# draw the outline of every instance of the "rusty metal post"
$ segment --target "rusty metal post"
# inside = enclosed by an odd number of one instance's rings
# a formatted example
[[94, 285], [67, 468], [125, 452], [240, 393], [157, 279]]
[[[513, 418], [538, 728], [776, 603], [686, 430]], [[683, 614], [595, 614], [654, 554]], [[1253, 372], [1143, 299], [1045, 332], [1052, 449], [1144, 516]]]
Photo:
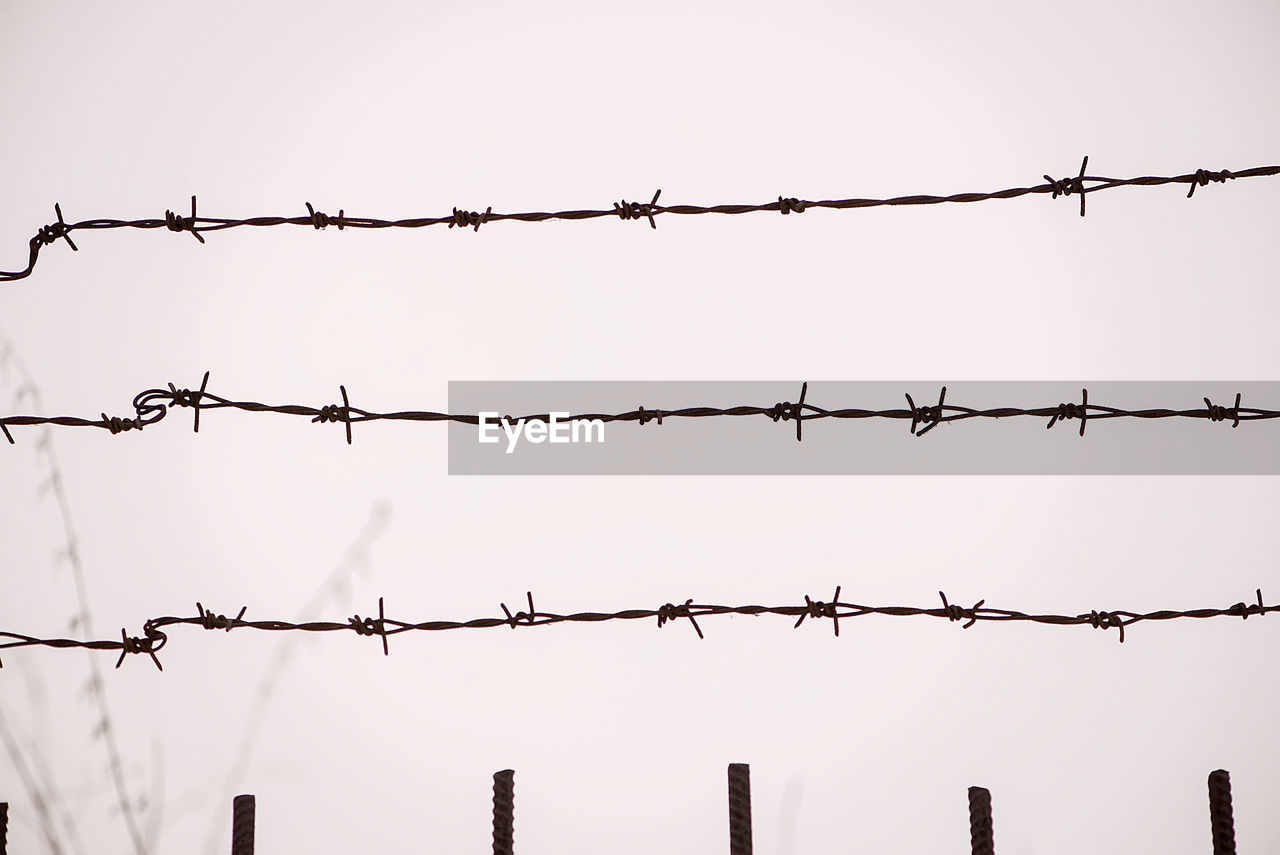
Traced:
[[493, 777], [493, 855], [513, 855], [513, 831], [514, 771], [509, 769], [496, 772]]
[[235, 796], [233, 804], [232, 855], [254, 855], [255, 815], [255, 796], [250, 794]]
[[1236, 855], [1231, 791], [1228, 771], [1219, 769], [1210, 773], [1208, 777], [1209, 802], [1213, 850], [1214, 855]]
[[742, 763], [730, 763], [728, 768], [729, 833], [730, 837], [730, 855], [752, 855], [753, 848], [751, 814], [749, 765]]
[[988, 789], [977, 786], [968, 788], [972, 855], [994, 855], [994, 842], [991, 797]]

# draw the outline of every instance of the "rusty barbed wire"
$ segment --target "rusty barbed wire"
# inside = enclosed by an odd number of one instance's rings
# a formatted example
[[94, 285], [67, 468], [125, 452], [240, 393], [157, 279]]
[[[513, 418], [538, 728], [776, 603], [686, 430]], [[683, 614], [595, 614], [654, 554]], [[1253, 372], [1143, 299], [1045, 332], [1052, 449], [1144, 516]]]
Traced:
[[540, 222], [552, 220], [584, 220], [613, 217], [623, 220], [644, 220], [654, 229], [659, 215], [743, 214], [760, 212], [801, 213], [817, 208], [841, 210], [861, 208], [979, 202], [998, 199], [1011, 199], [1034, 194], [1050, 194], [1051, 198], [1078, 196], [1080, 216], [1085, 216], [1087, 194], [1121, 187], [1187, 184], [1190, 199], [1197, 188], [1234, 179], [1280, 175], [1280, 166], [1266, 166], [1235, 170], [1198, 170], [1174, 176], [1147, 176], [1119, 179], [1085, 174], [1088, 162], [1086, 155], [1076, 176], [1056, 179], [1044, 174], [1045, 184], [994, 191], [945, 195], [916, 195], [887, 198], [854, 198], [810, 200], [779, 195], [776, 201], [755, 204], [659, 205], [660, 188], [649, 202], [612, 202], [612, 208], [513, 213], [494, 212], [491, 206], [482, 212], [454, 207], [449, 215], [390, 220], [378, 218], [347, 216], [343, 207], [335, 216], [316, 209], [311, 202], [306, 202], [306, 216], [262, 216], [239, 219], [199, 216], [196, 196], [191, 196], [189, 217], [166, 209], [163, 217], [130, 220], [103, 218], [67, 223], [59, 203], [55, 203], [56, 222], [42, 227], [29, 241], [29, 259], [25, 270], [0, 273], [0, 283], [22, 280], [31, 274], [43, 248], [61, 240], [77, 252], [78, 248], [70, 236], [73, 232], [128, 228], [188, 233], [202, 245], [206, 233], [242, 227], [302, 226], [322, 230], [333, 224], [338, 229], [420, 228], [440, 225], [478, 232], [482, 225], [499, 221]]
[[927, 616], [955, 622], [965, 621], [960, 628], [967, 629], [982, 621], [1016, 621], [1065, 626], [1087, 626], [1098, 629], [1118, 628], [1119, 642], [1125, 642], [1125, 628], [1142, 621], [1231, 616], [1243, 618], [1280, 611], [1280, 605], [1265, 606], [1260, 587], [1254, 603], [1237, 602], [1226, 607], [1140, 612], [1114, 609], [1075, 614], [1035, 614], [986, 606], [984, 597], [967, 608], [950, 602], [944, 592], [938, 591], [942, 607], [892, 606], [869, 606], [840, 601], [841, 586], [837, 586], [830, 601], [815, 600], [805, 593], [803, 604], [770, 606], [697, 604], [690, 598], [681, 603], [668, 602], [656, 608], [634, 608], [611, 612], [582, 612], [563, 614], [537, 610], [531, 590], [526, 593], [528, 609], [513, 612], [501, 601], [503, 615], [459, 620], [403, 621], [386, 616], [384, 598], [379, 597], [377, 617], [355, 615], [343, 621], [309, 621], [297, 623], [278, 620], [246, 619], [247, 606], [241, 606], [235, 617], [217, 613], [197, 601], [195, 617], [162, 616], [145, 620], [141, 636], [131, 636], [122, 627], [120, 640], [82, 640], [40, 637], [0, 630], [0, 650], [24, 647], [74, 648], [118, 652], [117, 669], [130, 654], [146, 654], [159, 670], [164, 670], [157, 655], [168, 641], [167, 627], [194, 626], [226, 633], [242, 628], [274, 632], [353, 632], [360, 636], [378, 637], [384, 655], [389, 655], [389, 637], [407, 632], [530, 627], [572, 622], [577, 623], [656, 619], [659, 629], [669, 622], [687, 618], [700, 640], [705, 637], [697, 618], [731, 615], [774, 615], [798, 618], [792, 627], [798, 629], [809, 617], [816, 621], [830, 617], [834, 636], [840, 635], [840, 621], [874, 614], [890, 616]]
[[[903, 393], [908, 407], [879, 410], [856, 408], [824, 409], [808, 401], [806, 381], [796, 402], [784, 401], [769, 406], [747, 405], [724, 408], [705, 406], [686, 407], [668, 410], [639, 408], [619, 413], [541, 414], [499, 417], [499, 422], [538, 421], [581, 421], [663, 423], [663, 419], [756, 416], [767, 416], [775, 422], [795, 421], [797, 441], [802, 441], [802, 424], [817, 419], [893, 419], [909, 421], [910, 434], [922, 437], [939, 424], [977, 418], [1033, 417], [1047, 419], [1047, 428], [1064, 421], [1077, 420], [1082, 438], [1088, 421], [1121, 418], [1146, 419], [1190, 418], [1229, 423], [1234, 429], [1245, 421], [1278, 419], [1280, 411], [1242, 406], [1242, 395], [1238, 392], [1232, 405], [1215, 404], [1206, 396], [1202, 408], [1183, 409], [1155, 408], [1129, 410], [1089, 402], [1087, 388], [1082, 390], [1080, 403], [1059, 403], [1033, 408], [1006, 407], [977, 409], [946, 402], [946, 387], [942, 386], [936, 404], [916, 404], [910, 393]], [[478, 425], [481, 415], [418, 411], [375, 412], [352, 406], [344, 384], [339, 386], [342, 403], [317, 407], [299, 404], [270, 405], [251, 401], [237, 401], [208, 392], [209, 371], [205, 373], [197, 391], [168, 384], [168, 389], [147, 389], [133, 398], [134, 417], [115, 417], [102, 413], [99, 419], [64, 416], [52, 417], [15, 415], [0, 418], [0, 429], [11, 444], [15, 443], [10, 426], [50, 425], [107, 429], [112, 435], [137, 430], [163, 420], [171, 406], [194, 409], [193, 430], [198, 433], [201, 411], [224, 409], [308, 417], [314, 423], [343, 423], [348, 444], [352, 443], [352, 424], [373, 421], [449, 422]]]

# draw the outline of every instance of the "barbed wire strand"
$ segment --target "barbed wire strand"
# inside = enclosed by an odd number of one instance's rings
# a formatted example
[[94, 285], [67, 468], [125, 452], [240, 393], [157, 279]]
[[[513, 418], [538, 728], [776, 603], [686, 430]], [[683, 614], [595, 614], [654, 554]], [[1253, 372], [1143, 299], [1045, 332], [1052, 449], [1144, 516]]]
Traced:
[[[368, 566], [371, 548], [389, 524], [391, 509], [389, 502], [379, 501], [373, 505], [368, 519], [340, 562], [315, 591], [299, 611], [300, 620], [308, 619], [337, 599], [347, 601], [351, 587], [351, 576], [358, 570]], [[275, 648], [271, 657], [262, 670], [254, 703], [246, 718], [235, 760], [228, 772], [222, 788], [225, 793], [238, 789], [251, 760], [256, 742], [266, 718], [267, 710], [295, 648], [295, 644], [282, 644]], [[221, 812], [211, 815], [204, 850], [207, 855], [214, 855], [225, 847], [227, 830]]]
[[[37, 447], [43, 452], [48, 471], [48, 479], [38, 492], [51, 491], [57, 505], [66, 545], [60, 555], [69, 562], [75, 593], [77, 610], [69, 624], [70, 631], [81, 627], [87, 635], [95, 635], [92, 610], [88, 593], [85, 569], [81, 555], [78, 535], [64, 483], [63, 471], [56, 455], [51, 431], [45, 427]], [[91, 735], [103, 739], [117, 801], [136, 855], [147, 855], [149, 848], [143, 838], [125, 780], [121, 755], [117, 741], [115, 723], [105, 691], [105, 687], [97, 657], [90, 656], [87, 661], [91, 674], [85, 690], [97, 707], [98, 721]], [[19, 377], [20, 385], [15, 395], [15, 403], [26, 397], [38, 413], [42, 408], [40, 389], [32, 378], [14, 343], [4, 332], [0, 330], [0, 373], [12, 368]], [[13, 442], [7, 427], [0, 424], [0, 430]]]
[[344, 621], [308, 621], [299, 623], [277, 620], [246, 620], [247, 605], [234, 617], [216, 613], [197, 602], [195, 617], [162, 616], [145, 620], [141, 636], [129, 636], [123, 627], [120, 639], [82, 640], [40, 637], [0, 630], [0, 650], [25, 647], [102, 650], [120, 653], [114, 667], [119, 668], [130, 654], [147, 654], [158, 670], [163, 670], [158, 654], [168, 641], [167, 627], [194, 626], [227, 632], [241, 628], [272, 632], [352, 632], [361, 636], [377, 636], [384, 654], [389, 656], [389, 638], [406, 632], [529, 627], [565, 623], [595, 623], [623, 620], [656, 619], [658, 627], [685, 618], [701, 640], [704, 636], [698, 618], [731, 615], [774, 615], [798, 618], [792, 627], [797, 629], [808, 619], [831, 618], [834, 636], [840, 635], [840, 621], [874, 614], [899, 617], [926, 616], [954, 622], [963, 621], [963, 630], [983, 621], [1018, 621], [1061, 626], [1087, 626], [1097, 629], [1117, 628], [1120, 643], [1125, 642], [1125, 628], [1143, 621], [1232, 616], [1243, 618], [1280, 611], [1280, 605], [1265, 606], [1260, 588], [1256, 590], [1256, 603], [1237, 602], [1224, 608], [1138, 612], [1123, 610], [1097, 610], [1073, 615], [1028, 613], [986, 606], [984, 597], [968, 608], [953, 603], [939, 590], [942, 607], [898, 606], [868, 606], [840, 601], [841, 586], [837, 586], [830, 601], [815, 600], [805, 593], [803, 604], [768, 606], [695, 604], [691, 598], [680, 604], [669, 602], [655, 608], [634, 608], [611, 612], [582, 612], [563, 614], [536, 610], [531, 590], [527, 595], [529, 610], [512, 613], [504, 602], [499, 604], [505, 616], [457, 620], [401, 621], [386, 616], [383, 597], [378, 600], [378, 617], [354, 615]]
[[[903, 393], [908, 407], [882, 410], [855, 408], [825, 409], [807, 401], [808, 382], [802, 384], [798, 402], [784, 401], [771, 406], [745, 405], [726, 408], [698, 406], [665, 410], [640, 408], [620, 413], [538, 414], [516, 417], [504, 414], [493, 421], [522, 422], [580, 421], [662, 423], [664, 419], [757, 416], [764, 416], [776, 421], [794, 421], [796, 441], [802, 441], [802, 423], [820, 419], [893, 419], [910, 421], [910, 433], [921, 438], [940, 424], [977, 418], [990, 419], [1029, 417], [1047, 419], [1046, 429], [1069, 420], [1079, 421], [1079, 435], [1084, 437], [1087, 421], [1122, 418], [1155, 420], [1174, 418], [1206, 419], [1212, 422], [1229, 421], [1234, 429], [1244, 421], [1280, 419], [1280, 411], [1242, 406], [1239, 392], [1232, 405], [1215, 404], [1204, 396], [1204, 407], [1187, 409], [1155, 408], [1128, 410], [1089, 402], [1087, 389], [1081, 389], [1081, 403], [1060, 403], [1034, 408], [1005, 407], [977, 409], [946, 402], [946, 386], [942, 387], [936, 404], [916, 404], [910, 393]], [[116, 434], [142, 429], [163, 419], [171, 406], [194, 409], [193, 431], [198, 432], [201, 411], [231, 409], [252, 413], [270, 413], [308, 417], [314, 423], [343, 423], [348, 444], [352, 443], [352, 424], [373, 421], [449, 422], [478, 425], [481, 415], [418, 411], [376, 412], [352, 406], [345, 385], [339, 386], [342, 403], [316, 407], [299, 404], [270, 405], [251, 401], [236, 401], [208, 392], [209, 371], [205, 373], [199, 390], [179, 389], [170, 382], [168, 389], [147, 389], [133, 398], [134, 417], [115, 417], [102, 413], [99, 419], [66, 416], [50, 417], [15, 415], [0, 418], [0, 429], [12, 445], [15, 441], [9, 427], [40, 425], [100, 428]]]
[[669, 214], [686, 215], [718, 214], [737, 215], [762, 212], [801, 213], [814, 208], [842, 210], [890, 206], [912, 206], [948, 203], [970, 203], [1048, 193], [1052, 198], [1078, 196], [1080, 216], [1085, 216], [1087, 194], [1123, 187], [1189, 184], [1188, 198], [1192, 197], [1196, 188], [1235, 179], [1279, 175], [1280, 166], [1264, 166], [1245, 169], [1213, 171], [1202, 169], [1174, 176], [1147, 176], [1119, 179], [1085, 174], [1089, 158], [1085, 155], [1077, 175], [1059, 179], [1044, 175], [1045, 184], [986, 192], [974, 192], [945, 195], [915, 195], [886, 198], [853, 198], [812, 200], [780, 196], [774, 201], [753, 204], [659, 205], [660, 188], [649, 202], [614, 201], [611, 208], [515, 213], [494, 212], [491, 206], [482, 212], [454, 207], [449, 215], [394, 220], [347, 216], [343, 207], [335, 217], [318, 210], [308, 201], [306, 216], [262, 216], [239, 219], [199, 216], [196, 196], [191, 196], [189, 217], [166, 209], [164, 217], [129, 220], [102, 218], [66, 223], [59, 203], [55, 203], [56, 222], [44, 226], [29, 240], [29, 259], [25, 270], [0, 273], [0, 282], [13, 282], [31, 275], [42, 249], [60, 240], [78, 252], [72, 232], [128, 228], [189, 233], [203, 245], [205, 233], [243, 227], [306, 226], [320, 231], [332, 225], [340, 229], [420, 228], [442, 225], [479, 232], [481, 225], [500, 221], [539, 222], [554, 220], [576, 221], [610, 217], [646, 222], [656, 230], [656, 217]]

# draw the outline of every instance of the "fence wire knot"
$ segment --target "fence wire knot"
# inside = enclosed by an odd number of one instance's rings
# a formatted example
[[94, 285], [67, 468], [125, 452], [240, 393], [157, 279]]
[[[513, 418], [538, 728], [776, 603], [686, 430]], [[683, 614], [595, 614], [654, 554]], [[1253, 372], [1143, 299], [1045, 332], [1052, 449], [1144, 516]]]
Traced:
[[114, 435], [132, 430], [141, 430], [145, 424], [141, 418], [132, 418], [110, 417], [101, 412], [101, 418], [104, 425]]
[[536, 612], [533, 601], [531, 591], [527, 591], [527, 599], [529, 607], [529, 612], [519, 611], [513, 615], [504, 603], [499, 603], [507, 617], [507, 621], [512, 629], [516, 629], [518, 623], [524, 622], [531, 626], [534, 625], [534, 621], [536, 616]]
[[196, 196], [192, 195], [191, 200], [191, 217], [184, 217], [169, 210], [165, 210], [165, 224], [170, 231], [177, 232], [190, 231], [197, 241], [204, 245], [205, 241], [196, 228], [197, 215]]
[[798, 441], [802, 441], [802, 424], [804, 419], [803, 414], [807, 392], [807, 381], [802, 384], [801, 394], [796, 404], [786, 401], [777, 403], [772, 407], [765, 410], [764, 414], [770, 417], [774, 422], [792, 420], [796, 421], [796, 437]]
[[1230, 607], [1229, 612], [1239, 616], [1246, 620], [1249, 615], [1255, 613], [1261, 615], [1267, 614], [1260, 588], [1256, 590], [1256, 596], [1257, 600], [1256, 604], [1247, 604], [1242, 601]]
[[1046, 426], [1047, 429], [1052, 427], [1060, 420], [1066, 420], [1076, 418], [1080, 420], [1079, 436], [1084, 436], [1087, 418], [1088, 403], [1087, 394], [1087, 389], [1082, 389], [1082, 403], [1078, 405], [1071, 403], [1059, 403], [1056, 411]]
[[639, 415], [638, 420], [639, 424], [643, 425], [650, 421], [656, 420], [658, 425], [662, 424], [663, 413], [660, 409], [651, 411], [647, 411], [642, 404], [638, 411]]
[[657, 203], [662, 189], [658, 189], [649, 203], [627, 202], [625, 198], [618, 202], [613, 203], [614, 210], [622, 220], [629, 220], [647, 218], [652, 229], [656, 229], [656, 223], [654, 219], [654, 214], [660, 212]]
[[969, 629], [977, 620], [976, 611], [984, 605], [986, 598], [978, 600], [971, 608], [966, 609], [958, 605], [949, 603], [944, 592], [938, 591], [943, 603], [943, 609], [949, 621], [953, 622], [968, 618], [968, 623], [962, 625], [962, 629]]
[[792, 419], [800, 419], [801, 415], [799, 404], [789, 402], [784, 402], [776, 403], [767, 413], [774, 422], [785, 421]]
[[156, 654], [164, 645], [168, 637], [162, 632], [154, 628], [149, 623], [144, 626], [144, 637], [129, 637], [123, 627], [121, 631], [121, 653], [115, 667], [120, 668], [126, 656], [130, 654], [146, 653], [150, 656], [158, 670], [164, 670]]
[[341, 208], [336, 218], [331, 217], [327, 214], [316, 210], [309, 201], [305, 203], [308, 210], [309, 217], [312, 225], [316, 230], [322, 230], [332, 223], [336, 224], [339, 230], [344, 229], [344, 220], [345, 210]]
[[1105, 611], [1100, 611], [1093, 610], [1090, 616], [1090, 624], [1093, 628], [1106, 630], [1110, 627], [1114, 626], [1119, 629], [1119, 641], [1123, 644], [1124, 638], [1124, 631], [1125, 625], [1121, 616]]
[[1086, 189], [1084, 185], [1085, 172], [1088, 161], [1088, 156], [1084, 156], [1078, 176], [1056, 180], [1047, 175], [1043, 176], [1050, 186], [1052, 191], [1052, 198], [1056, 199], [1060, 195], [1067, 197], [1074, 192], [1079, 194], [1080, 200], [1080, 216], [1085, 216], [1086, 209], [1085, 204]]
[[805, 603], [804, 610], [792, 628], [798, 628], [806, 618], [811, 617], [815, 618], [829, 617], [833, 619], [834, 636], [839, 636], [839, 618], [837, 610], [841, 586], [836, 586], [831, 602], [816, 601], [811, 599], [808, 594], [804, 595]]
[[230, 620], [225, 614], [215, 614], [211, 611], [206, 611], [198, 600], [196, 604], [201, 626], [207, 630], [222, 629], [228, 632], [242, 619], [247, 610], [247, 606], [243, 606], [235, 618]]
[[348, 417], [345, 407], [337, 405], [325, 405], [317, 416], [313, 418], [313, 422], [323, 423], [345, 421]]
[[673, 621], [679, 618], [688, 618], [700, 639], [705, 638], [694, 616], [690, 610], [693, 601], [689, 597], [684, 604], [676, 605], [670, 602], [663, 605], [658, 609], [657, 618], [659, 629], [668, 621]]
[[778, 196], [778, 202], [781, 214], [786, 215], [792, 212], [801, 213], [805, 211], [806, 206], [803, 201], [793, 197], [786, 197]]
[[50, 245], [60, 238], [65, 240], [74, 252], [79, 250], [69, 235], [71, 227], [65, 222], [59, 204], [55, 202], [55, 212], [57, 216], [57, 222], [49, 225], [43, 226], [32, 240], [32, 244], [36, 246]]
[[362, 618], [357, 614], [348, 619], [348, 624], [358, 635], [365, 636], [377, 635], [381, 636], [384, 655], [389, 655], [387, 636], [385, 626], [384, 598], [379, 597], [379, 615], [376, 619], [371, 617]]
[[1192, 178], [1187, 196], [1188, 199], [1192, 198], [1197, 186], [1206, 186], [1210, 182], [1225, 183], [1226, 180], [1236, 178], [1230, 171], [1225, 169], [1216, 173], [1202, 169], [1198, 169]]
[[346, 430], [346, 439], [348, 445], [352, 444], [351, 419], [349, 400], [344, 385], [340, 385], [340, 391], [343, 401], [342, 405], [324, 405], [312, 419], [312, 423], [319, 423], [340, 422], [344, 423]]
[[[931, 430], [942, 421], [946, 390], [945, 385], [941, 390], [937, 405], [932, 407], [928, 406], [917, 407], [909, 394], [905, 394], [912, 416], [912, 420], [910, 428], [910, 433], [917, 436], [922, 436]], [[917, 424], [926, 425], [917, 433]]]
[[486, 222], [493, 210], [490, 205], [483, 214], [475, 211], [469, 211], [460, 209], [456, 207], [453, 207], [452, 220], [449, 224], [449, 228], [457, 227], [464, 228], [471, 225], [477, 233], [480, 226]]
[[1230, 407], [1224, 407], [1220, 405], [1213, 405], [1208, 397], [1203, 397], [1208, 413], [1208, 419], [1213, 422], [1220, 422], [1231, 416], [1232, 420], [1232, 428], [1239, 427], [1239, 411], [1241, 403], [1241, 394], [1237, 393], [1234, 405]]

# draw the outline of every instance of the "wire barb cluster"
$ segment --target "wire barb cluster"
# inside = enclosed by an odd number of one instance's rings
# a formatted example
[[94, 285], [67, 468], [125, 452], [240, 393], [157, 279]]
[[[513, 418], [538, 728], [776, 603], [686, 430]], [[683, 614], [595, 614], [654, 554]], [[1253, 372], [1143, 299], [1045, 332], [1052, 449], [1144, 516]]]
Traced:
[[[920, 438], [942, 423], [979, 418], [1037, 417], [1049, 419], [1045, 428], [1051, 428], [1060, 421], [1079, 420], [1079, 435], [1084, 437], [1087, 421], [1102, 419], [1148, 419], [1191, 418], [1219, 422], [1229, 420], [1234, 429], [1244, 421], [1280, 419], [1280, 411], [1242, 406], [1239, 392], [1231, 406], [1215, 404], [1205, 396], [1203, 408], [1182, 409], [1156, 408], [1129, 410], [1089, 402], [1087, 389], [1081, 389], [1081, 403], [1060, 403], [1034, 408], [1006, 407], [979, 409], [946, 402], [946, 386], [942, 387], [936, 404], [917, 404], [909, 392], [904, 394], [907, 407], [882, 410], [855, 408], [824, 409], [808, 401], [806, 381], [796, 402], [784, 401], [770, 406], [744, 405], [727, 408], [699, 406], [669, 410], [640, 408], [618, 413], [588, 413], [560, 416], [561, 421], [590, 420], [663, 424], [663, 419], [764, 416], [776, 421], [795, 421], [797, 441], [803, 441], [802, 424], [817, 419], [893, 419], [909, 421], [909, 433]], [[376, 412], [352, 406], [345, 385], [338, 386], [342, 404], [325, 404], [318, 407], [299, 404], [273, 405], [250, 401], [237, 401], [207, 392], [210, 373], [206, 371], [197, 392], [169, 383], [167, 389], [152, 388], [139, 393], [133, 400], [134, 417], [112, 417], [103, 412], [98, 420], [67, 416], [50, 417], [15, 415], [0, 418], [0, 429], [11, 444], [15, 442], [9, 427], [43, 425], [108, 429], [113, 434], [138, 430], [162, 420], [172, 406], [194, 410], [193, 430], [198, 433], [201, 411], [223, 409], [310, 417], [311, 423], [342, 423], [348, 444], [352, 444], [352, 424], [373, 421], [449, 422], [479, 425], [478, 414], [453, 414], [429, 411]], [[503, 421], [550, 422], [553, 414], [543, 413], [520, 417], [502, 416]]]
[[1188, 199], [1194, 194], [1196, 187], [1232, 179], [1280, 175], [1280, 165], [1214, 172], [1203, 169], [1172, 176], [1146, 176], [1123, 179], [1085, 175], [1088, 159], [1086, 155], [1076, 176], [1059, 179], [1044, 174], [1045, 184], [994, 191], [945, 195], [916, 195], [885, 198], [853, 198], [810, 200], [778, 195], [777, 201], [757, 204], [659, 205], [659, 189], [648, 203], [617, 201], [608, 209], [586, 209], [545, 212], [495, 213], [490, 205], [483, 213], [454, 206], [447, 216], [394, 219], [348, 217], [341, 208], [336, 218], [316, 209], [311, 202], [306, 202], [307, 215], [294, 217], [262, 216], [239, 219], [198, 216], [195, 195], [191, 197], [191, 216], [183, 216], [167, 209], [163, 218], [130, 220], [103, 218], [66, 223], [59, 204], [55, 204], [56, 222], [42, 227], [29, 242], [29, 259], [25, 270], [0, 273], [0, 283], [24, 279], [32, 273], [42, 248], [62, 239], [74, 250], [78, 249], [70, 237], [72, 231], [118, 229], [166, 229], [177, 233], [188, 232], [203, 245], [205, 233], [238, 227], [308, 226], [321, 231], [332, 223], [340, 229], [420, 228], [439, 225], [478, 230], [482, 224], [499, 221], [540, 222], [551, 220], [581, 220], [614, 217], [624, 220], [646, 220], [654, 230], [658, 215], [744, 214], [760, 212], [801, 213], [811, 208], [846, 209], [978, 202], [999, 199], [1010, 199], [1032, 194], [1051, 194], [1051, 198], [1079, 196], [1081, 217], [1086, 214], [1085, 195], [1120, 187], [1189, 184]]
[[299, 623], [277, 620], [245, 620], [247, 606], [242, 606], [235, 618], [213, 613], [197, 601], [195, 617], [162, 616], [145, 620], [141, 636], [130, 636], [122, 628], [120, 641], [44, 638], [0, 630], [0, 649], [36, 646], [118, 651], [117, 669], [129, 654], [148, 654], [158, 669], [163, 670], [157, 654], [169, 640], [165, 628], [176, 626], [194, 626], [209, 630], [253, 629], [266, 631], [337, 632], [349, 631], [361, 636], [378, 636], [384, 655], [389, 655], [388, 637], [406, 632], [533, 627], [569, 622], [578, 623], [655, 619], [659, 628], [678, 619], [687, 619], [700, 640], [705, 637], [697, 619], [701, 617], [731, 615], [777, 615], [797, 618], [793, 627], [798, 629], [807, 618], [831, 620], [834, 637], [839, 637], [839, 620], [876, 614], [899, 617], [926, 616], [954, 622], [965, 621], [960, 628], [967, 630], [980, 621], [1018, 621], [1061, 626], [1086, 626], [1103, 630], [1117, 627], [1120, 644], [1125, 640], [1125, 628], [1142, 621], [1230, 616], [1243, 618], [1280, 611], [1280, 605], [1265, 605], [1260, 587], [1256, 592], [1256, 603], [1239, 602], [1223, 608], [1137, 612], [1125, 610], [1093, 610], [1073, 615], [1028, 613], [986, 606], [983, 598], [967, 608], [951, 602], [940, 590], [941, 607], [899, 606], [870, 606], [840, 601], [841, 586], [836, 586], [831, 602], [815, 600], [805, 593], [803, 604], [769, 606], [696, 604], [691, 597], [678, 605], [670, 601], [655, 608], [635, 608], [611, 612], [554, 613], [535, 609], [532, 592], [526, 592], [529, 610], [513, 614], [504, 602], [500, 604], [504, 616], [479, 617], [461, 621], [452, 620], [404, 621], [386, 616], [384, 599], [379, 597], [377, 618], [355, 615], [343, 621], [308, 621]]

